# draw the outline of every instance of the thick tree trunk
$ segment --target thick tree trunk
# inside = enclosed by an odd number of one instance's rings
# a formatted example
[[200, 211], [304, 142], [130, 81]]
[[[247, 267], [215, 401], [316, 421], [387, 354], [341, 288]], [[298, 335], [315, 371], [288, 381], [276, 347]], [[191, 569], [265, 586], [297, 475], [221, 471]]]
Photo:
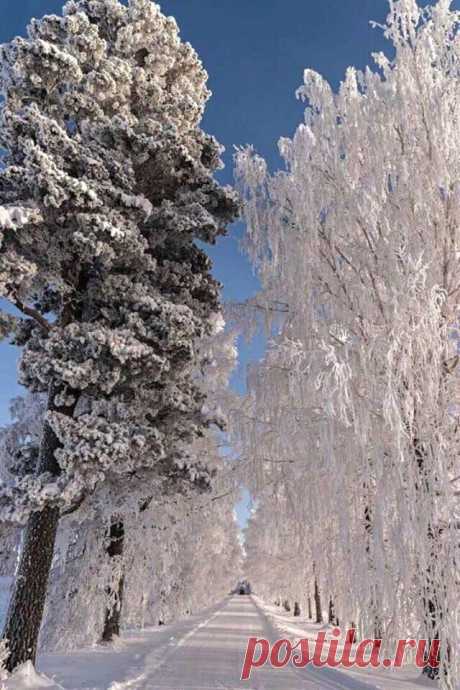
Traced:
[[[55, 541], [60, 515], [59, 509], [47, 507], [43, 511], [32, 514], [28, 521], [14, 588], [3, 633], [3, 639], [7, 640], [10, 653], [5, 665], [8, 671], [12, 671], [19, 665], [29, 660], [35, 663], [40, 629], [45, 605], [48, 581], [53, 559]], [[37, 470], [37, 475], [46, 472], [57, 478], [61, 471], [54, 452], [62, 446], [49, 425], [45, 421]], [[57, 390], [53, 386], [49, 392], [48, 410], [57, 411], [68, 416], [73, 416], [75, 405], [64, 408], [56, 408], [54, 400]]]
[[49, 575], [53, 557], [55, 540], [59, 519], [59, 509], [47, 508], [43, 511], [32, 515], [28, 522], [16, 581], [4, 630], [3, 637], [8, 640], [9, 655], [6, 665], [7, 670], [12, 671], [19, 665], [29, 660], [35, 664], [38, 640], [44, 609]]
[[[102, 638], [102, 642], [109, 642], [113, 641], [114, 637], [120, 635], [120, 626], [124, 587], [124, 577], [122, 574], [115, 584], [115, 591], [110, 584], [107, 588], [106, 593], [109, 598], [110, 604], [106, 609], [104, 627]], [[124, 547], [125, 532], [123, 520], [112, 520], [108, 537], [109, 540], [106, 552], [110, 559], [116, 558], [122, 560]]]
[[314, 585], [314, 595], [316, 614], [316, 623], [323, 623], [323, 616], [322, 611], [321, 598], [319, 586], [317, 578], [315, 576]]
[[294, 611], [293, 613], [294, 617], [297, 617], [301, 615], [301, 611], [299, 603], [296, 601], [294, 604]]

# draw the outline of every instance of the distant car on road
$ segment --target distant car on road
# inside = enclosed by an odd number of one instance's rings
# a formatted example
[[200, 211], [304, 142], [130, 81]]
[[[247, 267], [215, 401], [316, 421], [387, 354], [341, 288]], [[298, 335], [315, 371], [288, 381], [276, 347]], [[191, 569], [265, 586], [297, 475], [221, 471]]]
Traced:
[[244, 580], [239, 583], [237, 587], [236, 592], [240, 595], [247, 595], [251, 594], [251, 589], [250, 585], [248, 581]]

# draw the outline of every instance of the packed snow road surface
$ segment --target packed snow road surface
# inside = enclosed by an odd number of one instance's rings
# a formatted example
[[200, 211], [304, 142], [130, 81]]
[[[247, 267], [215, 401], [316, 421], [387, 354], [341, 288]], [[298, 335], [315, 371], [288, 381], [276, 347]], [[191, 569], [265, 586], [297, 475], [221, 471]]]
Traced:
[[7, 690], [46, 687], [50, 690], [295, 690], [375, 690], [375, 686], [364, 683], [331, 669], [294, 669], [290, 666], [277, 670], [268, 665], [254, 670], [249, 681], [240, 681], [242, 666], [249, 637], [264, 637], [272, 641], [277, 637], [266, 615], [249, 596], [234, 596], [226, 599], [220, 604], [204, 613], [172, 626], [129, 632], [113, 647], [92, 649], [61, 655], [45, 655], [39, 659], [39, 671], [46, 675], [41, 686], [33, 677], [13, 684], [10, 680], [6, 685]]
[[177, 649], [151, 679], [143, 685], [139, 685], [139, 690], [246, 690], [347, 690], [374, 690], [373, 686], [358, 682], [328, 669], [310, 670], [295, 670], [289, 666], [283, 669], [273, 669], [269, 664], [253, 671], [249, 681], [240, 681], [241, 671], [249, 636], [274, 640], [275, 634], [266, 616], [255, 604], [250, 596], [236, 596], [228, 600], [222, 608], [187, 635], [179, 644]]

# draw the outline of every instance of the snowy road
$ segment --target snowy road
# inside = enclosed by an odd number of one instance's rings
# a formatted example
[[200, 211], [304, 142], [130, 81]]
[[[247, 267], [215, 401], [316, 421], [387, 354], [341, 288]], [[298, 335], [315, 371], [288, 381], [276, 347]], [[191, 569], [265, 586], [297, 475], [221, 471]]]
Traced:
[[254, 670], [250, 681], [240, 682], [241, 670], [248, 638], [252, 636], [273, 638], [274, 634], [267, 618], [249, 596], [237, 596], [227, 600], [223, 607], [201, 622], [181, 639], [159, 668], [157, 657], [151, 670], [147, 661], [144, 673], [126, 683], [114, 685], [111, 690], [222, 690], [244, 689], [249, 690], [343, 690], [347, 688], [355, 690], [370, 690], [372, 686], [364, 684], [331, 670], [295, 671], [289, 667], [277, 671], [269, 666]]
[[152, 677], [143, 684], [134, 686], [140, 690], [234, 690], [238, 689], [255, 690], [343, 690], [347, 688], [355, 690], [371, 690], [372, 686], [359, 682], [329, 669], [296, 671], [289, 667], [282, 669], [274, 669], [269, 666], [254, 670], [250, 681], [239, 681], [248, 638], [252, 636], [265, 637], [273, 640], [275, 635], [267, 618], [249, 596], [235, 596], [228, 600], [224, 607], [203, 622], [180, 641], [178, 647]]
[[[118, 648], [99, 650], [84, 650], [66, 655], [47, 655], [41, 658], [40, 669], [56, 682], [48, 687], [52, 690], [185, 690], [376, 690], [375, 686], [332, 669], [294, 669], [290, 666], [279, 670], [268, 666], [254, 670], [250, 681], [239, 681], [248, 638], [254, 636], [267, 638], [272, 641], [281, 635], [275, 633], [266, 615], [249, 596], [234, 596], [226, 599], [219, 605], [205, 613], [173, 626], [125, 634]], [[35, 685], [19, 686], [7, 684], [8, 688], [38, 687]]]
[[158, 671], [154, 680], [140, 687], [162, 690], [231, 690], [243, 688], [254, 690], [291, 690], [303, 688], [318, 690], [317, 685], [300, 683], [298, 678], [288, 669], [274, 670], [269, 667], [255, 670], [250, 681], [243, 682], [239, 681], [248, 638], [252, 636], [273, 638], [267, 619], [258, 609], [250, 597], [244, 596], [237, 596], [228, 600], [224, 607], [217, 612], [182, 640], [176, 650]]

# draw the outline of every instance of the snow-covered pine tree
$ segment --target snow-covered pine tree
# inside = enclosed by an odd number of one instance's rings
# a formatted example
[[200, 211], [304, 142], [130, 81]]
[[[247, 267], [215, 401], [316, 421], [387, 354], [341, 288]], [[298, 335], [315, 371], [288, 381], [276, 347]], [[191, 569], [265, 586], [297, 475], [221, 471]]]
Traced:
[[[229, 548], [237, 546], [236, 527], [231, 521], [232, 507], [238, 488], [235, 466], [219, 453], [223, 440], [217, 429], [209, 428], [189, 446], [190, 465], [198, 468], [206, 458], [206, 467], [213, 479], [203, 487], [203, 473], [196, 473], [196, 482], [173, 480], [159, 477], [148, 485], [149, 496], [143, 482], [137, 485], [131, 480], [128, 497], [123, 482], [104, 483], [81, 508], [60, 523], [57, 553], [54, 563], [43, 641], [46, 648], [92, 644], [102, 639], [108, 641], [118, 634], [123, 623], [140, 626], [147, 620], [149, 624], [183, 615], [193, 602], [193, 608], [206, 603], [206, 597], [219, 596], [230, 589], [231, 567], [225, 566]], [[216, 314], [213, 335], [199, 340], [200, 364], [195, 374], [207, 396], [206, 405], [215, 410], [216, 419], [222, 416], [220, 408], [229, 406], [228, 380], [236, 362], [235, 335], [225, 325], [223, 318]], [[216, 557], [208, 560], [215, 572], [212, 591], [203, 592], [202, 578], [196, 582], [181, 575], [181, 568], [191, 570], [187, 554], [196, 553], [207, 545], [210, 553], [215, 549]], [[204, 533], [210, 535], [218, 519], [228, 531], [219, 534], [216, 544], [209, 544]], [[225, 588], [219, 585], [218, 569], [223, 566], [227, 569]], [[177, 597], [180, 591], [190, 604], [182, 606]], [[70, 620], [74, 621], [70, 633], [64, 629]], [[167, 600], [167, 592], [174, 593], [172, 602]], [[168, 578], [176, 579], [173, 589]], [[160, 564], [168, 562], [163, 571]], [[233, 557], [230, 562], [236, 563], [238, 559]]]
[[212, 315], [218, 311], [219, 286], [210, 275], [210, 262], [194, 241], [213, 242], [237, 213], [236, 198], [211, 178], [219, 162], [219, 146], [198, 127], [207, 97], [206, 74], [191, 46], [180, 41], [175, 21], [162, 15], [158, 6], [148, 0], [133, 0], [126, 6], [117, 0], [71, 0], [60, 15], [31, 21], [27, 38], [17, 38], [2, 47], [0, 146], [5, 150], [0, 175], [0, 292], [20, 313], [19, 317], [2, 316], [2, 334], [14, 331], [14, 340], [22, 349], [20, 379], [31, 391], [48, 393], [48, 406], [20, 568], [4, 633], [10, 644], [9, 668], [34, 658], [60, 511], [72, 507], [111, 477], [137, 481], [159, 475], [180, 479], [191, 474], [184, 449], [193, 436], [213, 420], [203, 408], [203, 394], [193, 379], [197, 339], [212, 331]]
[[[200, 434], [202, 438], [188, 447], [189, 462], [197, 471], [187, 472], [184, 478], [173, 476], [172, 481], [165, 477], [163, 482], [150, 487], [150, 493], [146, 495], [144, 486], [136, 492], [132, 490], [131, 501], [120, 501], [120, 494], [124, 491], [117, 486], [115, 491], [122, 510], [112, 516], [106, 535], [104, 551], [112, 564], [112, 571], [106, 591], [107, 605], [102, 641], [109, 642], [120, 633], [126, 575], [125, 558], [125, 543], [134, 536], [133, 528], [126, 534], [124, 516], [130, 516], [131, 525], [153, 507], [157, 513], [167, 495], [177, 505], [177, 494], [181, 493], [181, 502], [193, 504], [194, 494], [198, 494], [197, 499], [199, 505], [201, 492], [214, 493], [222, 491], [223, 480], [229, 488], [227, 494], [231, 496], [235, 490], [235, 481], [229, 476], [231, 469], [224, 472], [223, 461], [217, 452], [217, 438], [214, 430], [209, 430]], [[211, 409], [216, 426], [222, 429], [225, 422], [221, 406], [228, 406], [228, 398], [234, 399], [228, 388], [230, 375], [236, 363], [237, 353], [235, 345], [235, 335], [230, 328], [225, 331], [225, 322], [220, 312], [212, 315], [213, 322], [212, 335], [201, 339], [197, 344], [198, 355], [195, 379], [207, 400], [201, 412], [207, 414]], [[141, 550], [142, 546], [134, 538], [135, 550]], [[206, 458], [206, 471], [204, 471], [202, 458]]]

